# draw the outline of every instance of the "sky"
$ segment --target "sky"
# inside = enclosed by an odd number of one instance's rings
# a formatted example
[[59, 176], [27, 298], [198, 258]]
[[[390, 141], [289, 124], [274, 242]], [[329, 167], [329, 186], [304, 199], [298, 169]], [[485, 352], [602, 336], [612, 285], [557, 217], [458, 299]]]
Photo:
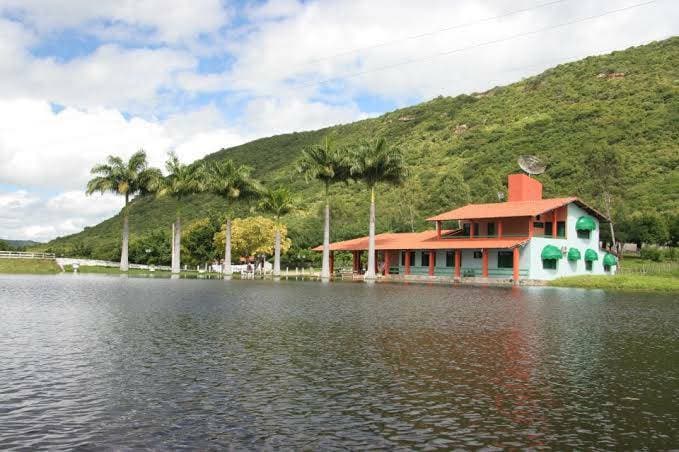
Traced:
[[146, 149], [151, 164], [161, 168], [170, 150], [187, 162], [255, 138], [355, 121], [436, 97], [469, 93], [516, 81], [561, 63], [635, 46], [679, 34], [679, 2], [675, 0], [424, 0], [413, 1], [373, 0], [97, 0], [0, 0], [0, 238], [44, 241], [79, 231], [119, 212], [124, 200], [112, 195], [84, 195], [90, 168], [112, 154], [126, 158], [139, 149]]

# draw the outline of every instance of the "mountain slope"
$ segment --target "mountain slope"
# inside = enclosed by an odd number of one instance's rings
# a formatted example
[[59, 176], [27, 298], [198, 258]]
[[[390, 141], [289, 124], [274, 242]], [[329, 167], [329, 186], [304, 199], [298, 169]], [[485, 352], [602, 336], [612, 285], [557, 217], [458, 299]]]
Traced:
[[[306, 182], [293, 169], [302, 147], [318, 142], [330, 134], [339, 146], [381, 135], [405, 151], [412, 175], [402, 188], [380, 188], [378, 200], [378, 230], [408, 230], [428, 227], [421, 220], [428, 215], [469, 202], [496, 201], [498, 192], [505, 190], [506, 174], [517, 171], [516, 158], [522, 154], [536, 154], [549, 162], [547, 172], [539, 178], [545, 186], [545, 196], [576, 195], [596, 206], [600, 206], [600, 184], [592, 177], [588, 158], [592, 148], [607, 146], [615, 150], [622, 162], [621, 175], [613, 191], [617, 194], [614, 215], [620, 216], [637, 209], [676, 213], [679, 207], [679, 37], [562, 65], [506, 87], [498, 87], [481, 94], [441, 97], [375, 118], [315, 131], [288, 134], [261, 139], [209, 155], [206, 159], [230, 158], [254, 167], [256, 176], [269, 185], [286, 185], [298, 193], [303, 202], [300, 210], [286, 219], [296, 250], [318, 244], [322, 238], [320, 185]], [[367, 233], [368, 196], [361, 184], [334, 187], [332, 240], [337, 240]], [[117, 254], [122, 220], [119, 215], [77, 234], [53, 240], [45, 246], [56, 252], [67, 253], [74, 247], [87, 246], [96, 258], [114, 258]], [[175, 212], [174, 201], [157, 199], [137, 199], [132, 206], [130, 225], [133, 237], [162, 227], [168, 230]], [[187, 221], [224, 209], [221, 200], [208, 196], [199, 196], [188, 200], [182, 210]], [[247, 206], [238, 206], [244, 216], [249, 214]]]

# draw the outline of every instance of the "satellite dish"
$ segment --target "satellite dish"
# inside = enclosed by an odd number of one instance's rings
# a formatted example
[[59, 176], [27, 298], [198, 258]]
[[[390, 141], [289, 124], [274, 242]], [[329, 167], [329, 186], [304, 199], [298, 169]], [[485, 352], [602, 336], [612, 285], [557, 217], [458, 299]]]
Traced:
[[524, 155], [518, 157], [518, 163], [521, 169], [526, 172], [529, 176], [534, 175], [542, 174], [546, 169], [546, 164], [537, 157], [533, 155]]

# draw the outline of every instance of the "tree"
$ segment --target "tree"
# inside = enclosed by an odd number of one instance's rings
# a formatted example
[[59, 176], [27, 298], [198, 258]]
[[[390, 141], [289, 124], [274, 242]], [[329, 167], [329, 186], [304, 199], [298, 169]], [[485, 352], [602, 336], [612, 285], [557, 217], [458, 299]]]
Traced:
[[671, 246], [679, 246], [679, 212], [675, 213], [675, 214], [668, 217], [669, 241]]
[[214, 235], [219, 231], [219, 221], [215, 218], [204, 218], [191, 222], [182, 234], [182, 251], [186, 257], [185, 261], [191, 265], [199, 265], [211, 262], [217, 257], [217, 250], [213, 244]]
[[[287, 228], [283, 225], [277, 225], [276, 222], [268, 218], [260, 216], [241, 219], [239, 218], [232, 220], [232, 252], [240, 257], [247, 258], [263, 254], [268, 255], [273, 254], [276, 231], [280, 231], [281, 241], [281, 251], [285, 252], [291, 247], [291, 241], [287, 237]], [[225, 230], [223, 229], [215, 235], [214, 240], [215, 245], [219, 250], [224, 246], [225, 240]]]
[[589, 169], [591, 186], [590, 191], [593, 193], [599, 193], [605, 213], [609, 220], [610, 238], [613, 245], [613, 249], [617, 251], [612, 208], [623, 165], [622, 159], [619, 153], [609, 145], [600, 143], [591, 147], [585, 152], [588, 157], [586, 167]]
[[231, 263], [231, 231], [232, 203], [238, 199], [249, 198], [256, 197], [260, 189], [258, 182], [251, 177], [252, 168], [242, 165], [237, 165], [231, 160], [224, 160], [210, 163], [206, 166], [206, 182], [208, 191], [221, 197], [227, 202], [227, 208], [225, 226], [226, 235], [224, 253], [224, 257], [223, 274], [225, 278], [230, 278], [232, 274]]
[[89, 196], [96, 191], [102, 193], [109, 192], [124, 196], [125, 202], [123, 209], [123, 228], [120, 265], [120, 271], [128, 271], [129, 267], [128, 249], [129, 243], [129, 205], [131, 198], [139, 194], [147, 194], [162, 176], [158, 169], [148, 167], [147, 158], [145, 150], [139, 150], [131, 156], [128, 162], [124, 162], [120, 157], [108, 156], [107, 163], [97, 165], [92, 168], [91, 174], [97, 175], [88, 182], [86, 192]]
[[194, 164], [189, 165], [181, 163], [175, 153], [169, 152], [169, 157], [166, 163], [166, 169], [169, 173], [165, 178], [159, 179], [157, 185], [153, 187], [158, 196], [171, 196], [177, 201], [176, 218], [174, 225], [172, 243], [172, 263], [171, 265], [172, 273], [179, 273], [181, 269], [181, 209], [183, 199], [190, 195], [202, 192], [206, 190], [205, 179], [205, 166]]
[[8, 242], [5, 241], [0, 239], [0, 250], [7, 251], [11, 251], [11, 247], [9, 246]]
[[643, 244], [658, 244], [662, 245], [667, 243], [670, 238], [667, 225], [662, 217], [656, 213], [652, 212], [644, 212], [635, 214], [626, 219], [621, 226], [628, 240], [636, 244], [639, 250]]
[[321, 182], [324, 186], [325, 205], [324, 216], [324, 228], [321, 279], [328, 279], [330, 275], [329, 254], [330, 246], [330, 201], [329, 190], [331, 185], [340, 182], [347, 182], [350, 177], [350, 165], [348, 160], [343, 152], [334, 147], [327, 136], [322, 145], [315, 145], [303, 150], [302, 155], [297, 166], [299, 172], [303, 173], [306, 179], [315, 179]]
[[154, 230], [147, 234], [131, 242], [130, 247], [130, 255], [134, 262], [143, 264], [154, 265], [167, 265], [171, 263], [171, 238], [168, 231], [164, 228], [160, 228]]
[[353, 149], [351, 157], [351, 165], [350, 170], [352, 177], [365, 183], [370, 191], [369, 245], [368, 254], [368, 266], [365, 276], [365, 280], [375, 280], [375, 188], [378, 183], [384, 183], [396, 185], [402, 183], [407, 175], [407, 171], [401, 150], [389, 146], [384, 138], [380, 138], [373, 141], [363, 143]]
[[278, 188], [276, 189], [270, 189], [263, 192], [259, 205], [260, 209], [273, 215], [276, 223], [274, 246], [274, 263], [273, 276], [280, 276], [281, 233], [280, 228], [281, 224], [280, 220], [282, 216], [286, 215], [294, 209], [296, 201], [291, 192], [285, 188]]

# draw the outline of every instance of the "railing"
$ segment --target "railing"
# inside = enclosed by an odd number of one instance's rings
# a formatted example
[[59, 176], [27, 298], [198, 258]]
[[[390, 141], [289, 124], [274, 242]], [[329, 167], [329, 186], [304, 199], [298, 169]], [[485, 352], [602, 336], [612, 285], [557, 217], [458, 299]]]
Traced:
[[467, 235], [443, 235], [442, 239], [450, 240], [465, 239], [486, 239], [491, 238], [495, 239], [500, 238], [502, 239], [507, 238], [528, 238], [528, 233], [512, 234], [503, 233], [501, 237], [497, 234], [491, 235], [476, 235], [471, 236]]
[[0, 251], [0, 258], [11, 259], [55, 259], [55, 253], [31, 252], [7, 251]]

